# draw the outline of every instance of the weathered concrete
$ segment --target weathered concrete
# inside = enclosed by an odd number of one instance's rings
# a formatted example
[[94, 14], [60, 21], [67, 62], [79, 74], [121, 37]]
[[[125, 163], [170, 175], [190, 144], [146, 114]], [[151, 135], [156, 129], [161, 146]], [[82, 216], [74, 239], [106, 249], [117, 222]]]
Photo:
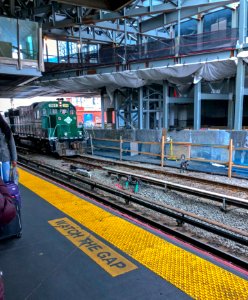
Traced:
[[[233, 159], [234, 163], [248, 165], [248, 131], [209, 130], [186, 130], [176, 131], [166, 132], [166, 139], [167, 143], [165, 147], [165, 154], [173, 156], [175, 158], [180, 158], [182, 154], [192, 159], [195, 158], [200, 158], [208, 160], [215, 160], [220, 162], [228, 162], [229, 156], [229, 149], [214, 147], [212, 146], [228, 146], [231, 138], [233, 139], [234, 148], [247, 148], [247, 150], [243, 149], [236, 149], [233, 154]], [[101, 146], [110, 146], [119, 148], [120, 142], [119, 144], [120, 137], [126, 141], [123, 145], [123, 149], [130, 150], [131, 148], [130, 144], [137, 141], [148, 142], [157, 142], [161, 143], [162, 135], [162, 130], [134, 130], [130, 129], [126, 130], [122, 129], [118, 130], [114, 129], [94, 129], [92, 130], [87, 130], [89, 134], [91, 134], [93, 138], [95, 147], [101, 148]], [[152, 144], [151, 145], [139, 143], [138, 146], [139, 151], [143, 152], [159, 154], [161, 153], [161, 144], [156, 145]], [[191, 143], [193, 146], [185, 145], [169, 144], [170, 141], [177, 142]], [[95, 138], [106, 139], [105, 141], [94, 140]], [[117, 140], [109, 142], [108, 139], [112, 139]], [[117, 150], [111, 149], [108, 151], [119, 151]], [[128, 151], [127, 155], [131, 155]]]

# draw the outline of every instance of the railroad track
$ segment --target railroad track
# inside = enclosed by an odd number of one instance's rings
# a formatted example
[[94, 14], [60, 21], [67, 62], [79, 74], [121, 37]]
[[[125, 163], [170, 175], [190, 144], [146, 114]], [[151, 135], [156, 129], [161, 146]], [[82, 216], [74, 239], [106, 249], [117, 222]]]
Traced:
[[248, 209], [248, 199], [244, 199], [214, 192], [201, 189], [194, 188], [190, 186], [174, 183], [167, 181], [162, 180], [153, 178], [154, 177], [142, 176], [142, 175], [129, 172], [106, 167], [102, 168], [107, 171], [108, 175], [115, 174], [118, 178], [122, 177], [126, 178], [126, 180], [147, 182], [148, 184], [157, 186], [162, 187], [166, 190], [168, 189], [185, 193], [200, 197], [202, 197], [223, 203], [223, 207], [222, 207], [225, 212], [227, 204], [238, 207]]
[[248, 187], [240, 186], [234, 184], [219, 182], [212, 180], [204, 178], [197, 177], [192, 175], [190, 171], [186, 174], [176, 173], [168, 171], [163, 168], [156, 166], [148, 167], [142, 164], [124, 162], [101, 158], [94, 156], [85, 155], [84, 157], [77, 158], [73, 158], [63, 157], [64, 161], [74, 164], [78, 164], [84, 166], [89, 169], [103, 169], [110, 166], [114, 166], [126, 171], [130, 170], [130, 172], [137, 171], [141, 173], [141, 175], [149, 174], [153, 174], [160, 179], [164, 178], [168, 181], [171, 181], [175, 183], [192, 186], [192, 182], [195, 186], [199, 185], [201, 189], [207, 188], [206, 190], [210, 189], [213, 191], [225, 191], [225, 193], [235, 197], [240, 194], [244, 193], [243, 198], [248, 200]]
[[[163, 204], [153, 203], [147, 199], [126, 191], [114, 189], [110, 186], [100, 183], [88, 178], [66, 172], [53, 166], [44, 165], [37, 162], [31, 161], [23, 157], [19, 160], [19, 165], [52, 180], [69, 187], [74, 190], [84, 194], [119, 211], [123, 212], [156, 228], [172, 235], [180, 239], [196, 246], [202, 249], [229, 261], [243, 268], [248, 269], [248, 261], [239, 258], [210, 244], [198, 237], [194, 238], [191, 233], [185, 233], [183, 225], [186, 224], [193, 226], [222, 237], [239, 244], [248, 246], [248, 235], [244, 232], [195, 215]], [[173, 220], [174, 225], [166, 225], [168, 217]]]

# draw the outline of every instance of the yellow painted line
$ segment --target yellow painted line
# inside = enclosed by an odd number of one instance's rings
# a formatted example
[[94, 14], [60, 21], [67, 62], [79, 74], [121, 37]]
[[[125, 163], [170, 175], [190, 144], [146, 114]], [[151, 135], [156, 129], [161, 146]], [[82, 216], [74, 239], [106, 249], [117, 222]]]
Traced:
[[122, 256], [95, 237], [88, 232], [84, 230], [74, 223], [67, 218], [59, 218], [61, 219], [52, 220], [48, 222], [54, 227], [77, 247], [81, 250], [99, 265], [112, 276], [115, 277], [131, 271], [138, 268], [135, 265]]
[[108, 212], [103, 209], [80, 198], [68, 192], [25, 171], [20, 169], [20, 183], [28, 188], [57, 208], [75, 220], [124, 252], [172, 284], [186, 293], [194, 299], [210, 300], [248, 300], [248, 282], [247, 281], [220, 267], [196, 255], [178, 247], [151, 233], [127, 221]]

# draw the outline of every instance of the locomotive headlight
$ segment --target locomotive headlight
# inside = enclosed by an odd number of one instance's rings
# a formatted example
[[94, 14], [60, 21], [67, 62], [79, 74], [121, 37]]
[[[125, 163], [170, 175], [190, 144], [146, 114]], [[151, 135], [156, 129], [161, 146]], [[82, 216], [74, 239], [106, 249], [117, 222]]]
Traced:
[[66, 132], [64, 132], [64, 135], [67, 136], [69, 134]]
[[61, 117], [58, 117], [58, 120], [61, 120]]
[[82, 135], [82, 133], [83, 132], [79, 131], [79, 135]]

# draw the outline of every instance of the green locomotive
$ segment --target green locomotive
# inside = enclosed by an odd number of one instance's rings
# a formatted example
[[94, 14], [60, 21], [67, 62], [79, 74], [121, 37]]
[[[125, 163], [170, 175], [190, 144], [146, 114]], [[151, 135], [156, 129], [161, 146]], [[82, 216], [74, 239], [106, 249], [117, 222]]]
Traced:
[[58, 101], [44, 102], [33, 103], [31, 106], [21, 106], [16, 109], [10, 109], [5, 115], [8, 119], [17, 144], [23, 145], [27, 145], [36, 149], [42, 150], [44, 152], [50, 152], [58, 154], [60, 156], [70, 156], [84, 154], [85, 144], [86, 146], [85, 135], [83, 128], [77, 128], [77, 116], [75, 107], [70, 102], [62, 100], [64, 99], [59, 97]]

